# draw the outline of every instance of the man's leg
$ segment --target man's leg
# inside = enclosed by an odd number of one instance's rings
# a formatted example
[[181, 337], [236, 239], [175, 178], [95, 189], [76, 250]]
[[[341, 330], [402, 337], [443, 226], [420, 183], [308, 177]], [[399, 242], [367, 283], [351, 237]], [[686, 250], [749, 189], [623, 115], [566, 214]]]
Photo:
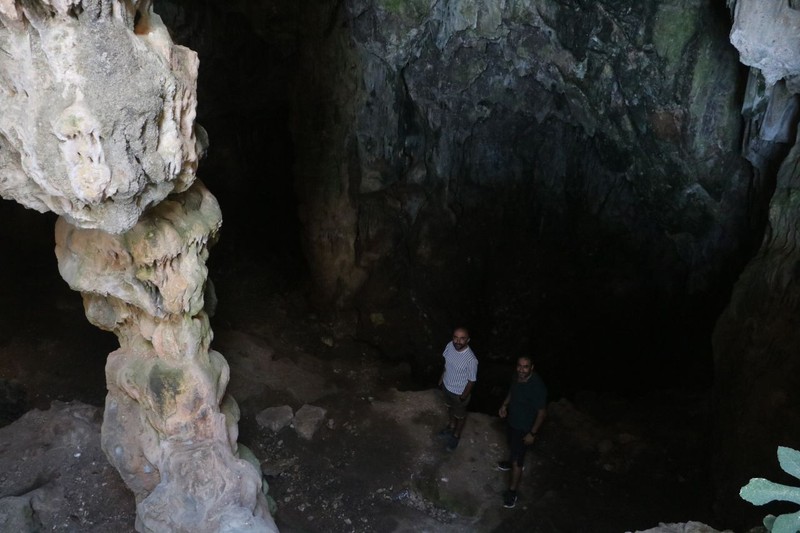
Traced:
[[454, 416], [455, 425], [453, 433], [449, 439], [446, 449], [451, 452], [455, 450], [460, 442], [461, 432], [464, 426], [465, 421], [465, 417], [459, 418]]
[[453, 415], [454, 427], [453, 434], [448, 443], [447, 448], [448, 451], [454, 451], [458, 446], [465, 423], [467, 414], [467, 410], [466, 407], [469, 401], [469, 397], [463, 401], [458, 396], [454, 395], [453, 398], [453, 407], [451, 411], [452, 417]]
[[466, 416], [460, 418], [454, 417], [455, 424], [453, 433], [456, 438], [460, 438], [464, 427], [465, 426]]
[[439, 436], [448, 437], [454, 433], [457, 423], [454, 413], [453, 395], [442, 385], [441, 391], [447, 409], [448, 419], [447, 426], [443, 430], [439, 432]]
[[455, 396], [453, 406], [452, 413], [455, 422], [453, 435], [457, 438], [460, 438], [465, 424], [468, 411], [467, 412], [467, 407], [471, 398], [471, 395], [462, 401], [460, 396]]
[[504, 507], [511, 508], [515, 506], [517, 498], [517, 490], [519, 486], [523, 469], [526, 447], [524, 443], [524, 436], [526, 432], [509, 427], [510, 462], [511, 464], [511, 477], [509, 485], [509, 489], [504, 496]]
[[511, 481], [509, 486], [509, 490], [516, 492], [518, 488], [520, 482], [521, 476], [523, 470], [523, 466], [515, 461], [512, 464]]

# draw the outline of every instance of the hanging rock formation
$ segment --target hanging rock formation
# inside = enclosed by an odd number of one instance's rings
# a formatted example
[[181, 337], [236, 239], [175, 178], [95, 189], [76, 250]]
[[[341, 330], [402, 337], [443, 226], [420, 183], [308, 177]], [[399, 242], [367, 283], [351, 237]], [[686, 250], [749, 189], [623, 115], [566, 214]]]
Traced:
[[41, 1], [27, 3], [6, 0], [0, 1], [2, 81], [3, 112], [0, 118], [0, 164], [3, 171], [0, 194], [41, 212], [51, 210], [77, 225], [118, 233], [133, 227], [142, 212], [171, 193], [184, 191], [194, 179], [198, 156], [194, 132], [195, 88], [198, 67], [196, 55], [184, 47], [174, 46], [158, 16], [148, 11], [149, 2], [99, 0], [87, 1]]
[[218, 202], [195, 177], [198, 155], [204, 148], [195, 135], [197, 57], [191, 50], [173, 44], [166, 29], [147, 1], [91, 0], [0, 1], [0, 195], [41, 211], [50, 210], [60, 215], [56, 230], [56, 251], [62, 277], [83, 296], [87, 316], [92, 323], [117, 335], [121, 347], [109, 356], [106, 371], [108, 390], [102, 433], [102, 447], [137, 499], [137, 530], [153, 532], [275, 531], [274, 523], [268, 512], [258, 463], [248, 449], [237, 445], [238, 404], [225, 393], [230, 370], [222, 356], [209, 348], [212, 336], [204, 306], [207, 252], [222, 222]]
[[718, 321], [714, 334], [715, 381], [714, 386], [716, 439], [715, 468], [717, 503], [730, 519], [743, 526], [766, 514], [764, 509], [756, 508], [738, 498], [739, 489], [752, 477], [772, 477], [784, 475], [775, 462], [777, 446], [797, 446], [800, 441], [800, 429], [796, 423], [800, 401], [800, 359], [797, 352], [800, 341], [800, 287], [797, 280], [800, 261], [798, 226], [798, 196], [800, 192], [800, 146], [797, 137], [798, 111], [800, 107], [800, 52], [797, 46], [800, 24], [800, 10], [792, 7], [793, 3], [780, 0], [736, 0], [731, 40], [741, 52], [741, 61], [752, 67], [743, 109], [749, 127], [743, 143], [745, 156], [760, 170], [772, 165], [779, 168], [768, 213], [768, 225], [761, 248], [737, 281], [729, 305]]

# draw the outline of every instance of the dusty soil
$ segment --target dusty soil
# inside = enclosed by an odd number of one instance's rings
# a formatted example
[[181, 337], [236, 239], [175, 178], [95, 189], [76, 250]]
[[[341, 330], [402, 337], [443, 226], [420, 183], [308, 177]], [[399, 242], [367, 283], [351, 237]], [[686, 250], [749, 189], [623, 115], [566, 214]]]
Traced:
[[[250, 447], [259, 459], [278, 509], [276, 519], [283, 532], [398, 532], [437, 531], [616, 532], [648, 529], [662, 522], [704, 521], [722, 530], [711, 515], [707, 472], [708, 408], [706, 395], [661, 390], [635, 398], [616, 398], [585, 392], [570, 398], [553, 398], [546, 427], [527, 464], [517, 507], [511, 511], [500, 506], [508, 475], [493, 468], [505, 455], [502, 421], [488, 413], [473, 413], [459, 448], [450, 454], [435, 434], [444, 424], [444, 411], [434, 390], [411, 381], [410, 369], [404, 363], [380, 362], [375, 348], [349, 337], [341, 324], [325, 322], [307, 308], [301, 283], [285, 269], [264, 270], [263, 265], [245, 262], [214, 267], [220, 303], [213, 321], [216, 348], [228, 358], [233, 373], [229, 389], [241, 405], [240, 441]], [[0, 377], [6, 385], [5, 413], [8, 420], [32, 408], [47, 409], [53, 400], [76, 400], [100, 407], [104, 395], [102, 362], [115, 340], [85, 323], [79, 298], [53, 276], [54, 258], [41, 275], [29, 282], [20, 270], [6, 269], [1, 295], [7, 309], [0, 322]], [[65, 445], [58, 454], [28, 451], [23, 435], [36, 435], [7, 426], [0, 436], [0, 454], [8, 464], [20, 464], [20, 453], [46, 466], [32, 479], [21, 474], [22, 485], [0, 480], [1, 497], [49, 490], [68, 496], [50, 500], [50, 509], [39, 517], [46, 531], [133, 531], [133, 501], [104, 459], [97, 444], [100, 420], [89, 412], [82, 428], [63, 431], [87, 439], [80, 453]], [[306, 403], [327, 409], [325, 421], [311, 440], [304, 440], [289, 426], [275, 434], [259, 426], [255, 416], [268, 406], [289, 405], [295, 411]]]

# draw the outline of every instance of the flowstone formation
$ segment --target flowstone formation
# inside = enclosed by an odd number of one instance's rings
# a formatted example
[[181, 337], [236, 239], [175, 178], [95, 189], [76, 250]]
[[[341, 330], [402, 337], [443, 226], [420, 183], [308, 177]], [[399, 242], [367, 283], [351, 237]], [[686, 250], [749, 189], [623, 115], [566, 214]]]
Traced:
[[102, 433], [102, 448], [137, 498], [137, 530], [152, 532], [276, 531], [268, 509], [257, 459], [244, 447], [237, 444], [238, 405], [225, 392], [230, 371], [221, 354], [209, 349], [212, 334], [204, 308], [208, 249], [222, 224], [216, 199], [194, 177], [199, 154], [204, 147], [195, 136], [197, 57], [191, 50], [172, 44], [166, 29], [147, 1], [85, 0], [0, 1], [0, 195], [41, 211], [50, 210], [60, 214], [56, 229], [56, 252], [62, 277], [83, 296], [87, 316], [92, 323], [117, 335], [121, 347], [109, 356], [106, 371], [108, 390]]

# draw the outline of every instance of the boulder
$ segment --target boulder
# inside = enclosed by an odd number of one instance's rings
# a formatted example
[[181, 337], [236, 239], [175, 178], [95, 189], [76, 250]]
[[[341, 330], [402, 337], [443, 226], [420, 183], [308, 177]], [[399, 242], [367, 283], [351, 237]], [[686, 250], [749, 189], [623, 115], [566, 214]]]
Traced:
[[292, 408], [285, 404], [284, 406], [267, 408], [263, 410], [256, 416], [256, 420], [259, 425], [260, 426], [276, 433], [291, 423], [294, 416]]
[[326, 410], [322, 408], [306, 404], [301, 407], [294, 416], [293, 425], [298, 435], [307, 440], [311, 440], [323, 421], [326, 415]]

